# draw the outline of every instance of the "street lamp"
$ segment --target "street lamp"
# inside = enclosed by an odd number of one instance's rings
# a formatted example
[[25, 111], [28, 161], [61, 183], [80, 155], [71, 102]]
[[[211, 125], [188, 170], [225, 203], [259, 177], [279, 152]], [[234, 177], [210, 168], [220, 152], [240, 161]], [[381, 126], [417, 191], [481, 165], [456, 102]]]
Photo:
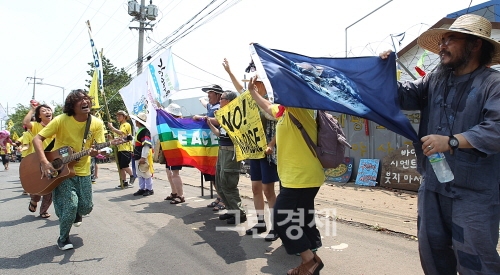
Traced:
[[64, 87], [51, 84], [39, 82], [35, 83], [41, 85], [46, 85], [55, 87], [63, 89], [63, 98], [62, 103], [64, 106], [65, 98], [65, 89]]
[[393, 1], [391, 0], [389, 0], [389, 1], [379, 7], [363, 17], [347, 27], [346, 26], [345, 33], [345, 56], [346, 58], [348, 54], [347, 47], [347, 29], [356, 24], [362, 20], [378, 10], [389, 3]]

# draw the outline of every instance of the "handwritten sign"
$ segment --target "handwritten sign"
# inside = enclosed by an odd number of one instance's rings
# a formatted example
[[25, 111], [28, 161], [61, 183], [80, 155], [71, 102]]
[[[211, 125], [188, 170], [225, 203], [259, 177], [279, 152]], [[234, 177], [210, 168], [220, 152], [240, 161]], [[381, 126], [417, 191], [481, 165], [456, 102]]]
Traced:
[[417, 171], [417, 161], [413, 145], [406, 145], [385, 156], [382, 161], [382, 175], [381, 186], [387, 187], [405, 189], [403, 190], [417, 191], [420, 186], [422, 179], [421, 175]]
[[326, 181], [330, 182], [347, 183], [350, 179], [352, 175], [352, 172], [354, 159], [349, 157], [345, 157], [343, 163], [342, 163], [336, 168], [329, 168], [324, 170], [325, 174]]
[[265, 156], [264, 151], [267, 146], [265, 134], [259, 114], [259, 109], [256, 103], [253, 99], [248, 91], [247, 91], [216, 112], [215, 116], [219, 123], [228, 133], [235, 146], [236, 156], [237, 162], [246, 159], [259, 159]]
[[356, 180], [355, 184], [366, 186], [375, 186], [377, 183], [377, 178], [379, 167], [379, 160], [377, 159], [360, 159], [360, 161]]

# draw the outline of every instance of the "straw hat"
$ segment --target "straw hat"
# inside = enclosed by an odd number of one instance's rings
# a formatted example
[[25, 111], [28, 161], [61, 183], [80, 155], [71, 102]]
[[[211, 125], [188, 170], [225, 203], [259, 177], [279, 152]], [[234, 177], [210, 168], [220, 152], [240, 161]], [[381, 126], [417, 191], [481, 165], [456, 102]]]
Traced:
[[122, 110], [118, 110], [120, 111], [117, 111], [116, 115], [123, 115], [127, 120], [129, 117], [126, 111]]
[[166, 112], [167, 112], [172, 115], [175, 116], [181, 117], [182, 115], [181, 108], [178, 104], [172, 103], [166, 107]]
[[130, 116], [133, 120], [137, 121], [142, 124], [142, 125], [146, 127], [148, 126], [147, 119], [147, 115], [143, 112], [142, 112], [135, 115], [130, 115]]
[[450, 32], [455, 32], [473, 35], [491, 43], [494, 47], [494, 54], [490, 65], [500, 64], [500, 43], [491, 38], [492, 23], [485, 18], [474, 14], [466, 14], [457, 18], [454, 22], [448, 29], [442, 28], [430, 29], [421, 34], [417, 41], [418, 45], [425, 49], [437, 54], [439, 53], [440, 49], [439, 44], [441, 41], [443, 34]]
[[141, 176], [147, 177], [151, 177], [151, 173], [149, 165], [146, 161], [145, 163], [142, 163], [138, 164], [138, 170], [142, 173], [144, 174]]

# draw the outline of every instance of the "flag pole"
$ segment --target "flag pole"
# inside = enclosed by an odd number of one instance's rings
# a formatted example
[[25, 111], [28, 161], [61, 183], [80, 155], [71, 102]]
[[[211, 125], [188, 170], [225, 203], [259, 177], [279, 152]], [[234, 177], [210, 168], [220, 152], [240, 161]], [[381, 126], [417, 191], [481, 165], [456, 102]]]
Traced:
[[[101, 92], [102, 95], [104, 100], [106, 111], [108, 117], [108, 121], [110, 122], [112, 121], [111, 118], [108, 106], [108, 104], [104, 90], [104, 86], [102, 84], [103, 88]], [[103, 55], [103, 50], [102, 48], [100, 53], [101, 59]], [[103, 64], [100, 65], [103, 66]], [[104, 76], [103, 77], [104, 79]]]

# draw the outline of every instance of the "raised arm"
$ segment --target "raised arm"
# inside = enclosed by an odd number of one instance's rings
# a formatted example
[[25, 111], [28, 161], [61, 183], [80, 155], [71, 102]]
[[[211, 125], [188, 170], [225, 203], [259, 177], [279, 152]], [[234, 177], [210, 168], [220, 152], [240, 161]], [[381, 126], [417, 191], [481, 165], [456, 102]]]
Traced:
[[249, 83], [248, 88], [252, 97], [256, 102], [264, 111], [272, 116], [273, 115], [272, 110], [272, 105], [268, 100], [264, 98], [258, 93], [258, 89], [255, 83], [257, 80], [257, 76], [255, 76], [251, 78]]
[[30, 103], [30, 109], [26, 115], [23, 120], [23, 126], [24, 126], [29, 130], [33, 129], [32, 128], [31, 120], [35, 112], [36, 106], [33, 105], [33, 103]]
[[228, 74], [237, 92], [238, 92], [241, 94], [243, 91], [244, 93], [243, 86], [236, 78], [232, 72], [230, 68], [228, 60], [225, 57], [224, 60], [222, 64], [224, 68]]
[[108, 122], [108, 126], [111, 131], [121, 136], [127, 135], [125, 134], [127, 133], [122, 132], [122, 131], [116, 128], [115, 128], [111, 122]]

